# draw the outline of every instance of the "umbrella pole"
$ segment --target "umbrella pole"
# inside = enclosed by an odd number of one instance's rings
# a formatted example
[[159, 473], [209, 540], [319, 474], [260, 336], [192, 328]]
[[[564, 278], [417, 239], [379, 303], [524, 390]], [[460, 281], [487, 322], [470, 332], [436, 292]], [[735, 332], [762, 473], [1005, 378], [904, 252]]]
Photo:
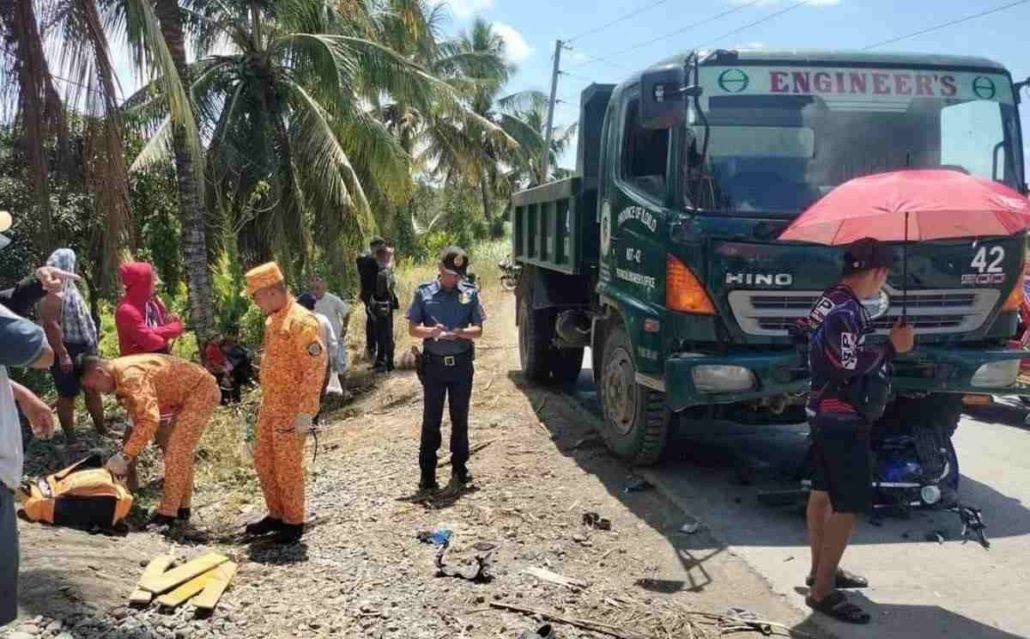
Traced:
[[903, 247], [903, 278], [902, 282], [903, 286], [903, 303], [902, 324], [907, 323], [907, 283], [907, 256], [909, 233], [909, 212], [906, 210], [905, 217], [904, 242]]

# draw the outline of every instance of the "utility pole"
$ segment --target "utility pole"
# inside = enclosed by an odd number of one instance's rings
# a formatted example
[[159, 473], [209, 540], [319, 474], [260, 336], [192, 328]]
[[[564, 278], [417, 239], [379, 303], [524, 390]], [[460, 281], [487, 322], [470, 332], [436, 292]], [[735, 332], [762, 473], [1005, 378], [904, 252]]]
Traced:
[[548, 178], [550, 152], [553, 134], [553, 120], [556, 101], [556, 96], [558, 80], [560, 72], [560, 60], [563, 44], [563, 40], [556, 40], [553, 61], [553, 67], [550, 92], [547, 115], [545, 142], [545, 146], [541, 163], [542, 169], [542, 181], [546, 182]]

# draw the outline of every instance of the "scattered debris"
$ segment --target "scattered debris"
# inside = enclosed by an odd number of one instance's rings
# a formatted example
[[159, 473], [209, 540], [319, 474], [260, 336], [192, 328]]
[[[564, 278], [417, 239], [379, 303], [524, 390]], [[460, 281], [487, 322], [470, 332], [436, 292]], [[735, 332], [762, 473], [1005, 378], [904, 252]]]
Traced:
[[978, 541], [983, 548], [990, 549], [990, 543], [986, 536], [985, 530], [986, 526], [980, 510], [969, 506], [960, 506], [955, 509], [957, 512], [962, 522], [961, 536], [964, 544], [968, 540], [968, 536], [971, 532], [976, 535]]
[[534, 631], [535, 630], [526, 630], [520, 637], [520, 639], [554, 639], [555, 635], [552, 626], [549, 624], [544, 624]]
[[623, 490], [624, 493], [629, 493], [642, 492], [653, 488], [653, 484], [641, 477], [633, 477], [626, 485]]
[[926, 533], [925, 540], [935, 542], [942, 544], [946, 541], [947, 537], [945, 531], [935, 530]]
[[208, 613], [212, 612], [231, 581], [237, 572], [238, 567], [235, 562], [229, 561], [219, 566], [212, 571], [214, 575], [202, 592], [193, 599], [192, 603], [199, 610]]
[[444, 560], [449, 546], [445, 544], [439, 547], [435, 557], [435, 563], [437, 570], [437, 576], [444, 576], [460, 578], [475, 583], [489, 583], [493, 578], [490, 569], [492, 561], [493, 549], [485, 552], [478, 551], [470, 558], [460, 556], [455, 565], [447, 565]]
[[582, 515], [582, 521], [583, 525], [599, 530], [603, 530], [606, 531], [611, 530], [611, 522], [609, 519], [601, 517], [597, 512], [587, 512]]
[[701, 526], [700, 522], [693, 520], [689, 520], [680, 527], [678, 532], [682, 534], [692, 535], [696, 533], [700, 530]]
[[[496, 440], [486, 440], [488, 441], [478, 442], [469, 447], [469, 457], [491, 445]], [[450, 465], [452, 460], [450, 453], [440, 459], [437, 464], [437, 467], [444, 467]]]
[[447, 529], [436, 529], [432, 531], [421, 531], [415, 536], [420, 542], [440, 546], [448, 545], [452, 536], [452, 531]]
[[643, 636], [613, 625], [591, 620], [566, 617], [544, 611], [494, 601], [489, 603], [492, 607], [537, 617], [542, 619], [570, 625], [621, 639], [644, 639]]
[[136, 588], [130, 595], [129, 600], [129, 606], [145, 606], [151, 603], [154, 594], [142, 588], [143, 582], [151, 582], [155, 580], [167, 571], [172, 565], [174, 561], [171, 556], [161, 555], [153, 559], [147, 564]]
[[574, 591], [578, 591], [587, 588], [589, 583], [578, 579], [570, 578], [546, 569], [534, 566], [524, 569], [523, 572], [544, 581], [569, 588]]
[[147, 590], [154, 594], [161, 594], [207, 572], [221, 564], [227, 562], [228, 558], [223, 555], [211, 552], [200, 556], [179, 567], [150, 578], [140, 578], [140, 588]]
[[731, 607], [726, 611], [725, 615], [719, 619], [718, 626], [723, 634], [745, 631], [757, 631], [764, 635], [768, 636], [772, 635], [773, 629], [770, 624], [759, 619], [758, 615], [752, 611], [741, 607]]

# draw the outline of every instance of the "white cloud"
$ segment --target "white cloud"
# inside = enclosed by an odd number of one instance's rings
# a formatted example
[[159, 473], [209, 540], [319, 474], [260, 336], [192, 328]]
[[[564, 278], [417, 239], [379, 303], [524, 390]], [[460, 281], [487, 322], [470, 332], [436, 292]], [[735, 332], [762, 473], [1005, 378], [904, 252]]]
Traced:
[[449, 6], [455, 17], [461, 19], [466, 19], [472, 17], [478, 13], [493, 6], [493, 0], [447, 0], [445, 4]]
[[499, 35], [505, 42], [505, 49], [507, 58], [511, 62], [520, 62], [525, 60], [532, 55], [533, 49], [527, 42], [521, 33], [513, 27], [501, 22], [494, 22], [492, 26], [495, 33]]

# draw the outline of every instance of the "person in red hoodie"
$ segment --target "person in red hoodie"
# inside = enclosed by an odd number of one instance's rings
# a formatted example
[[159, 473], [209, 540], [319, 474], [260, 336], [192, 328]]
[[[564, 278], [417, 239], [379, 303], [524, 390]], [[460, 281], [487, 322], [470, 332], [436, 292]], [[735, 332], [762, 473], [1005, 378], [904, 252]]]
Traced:
[[[156, 278], [152, 264], [144, 262], [125, 262], [119, 268], [119, 276], [124, 288], [124, 296], [119, 300], [115, 313], [115, 320], [118, 337], [120, 356], [157, 353], [170, 354], [172, 341], [183, 333], [183, 326], [178, 317], [168, 312], [155, 294]], [[126, 484], [130, 490], [138, 489], [138, 478], [135, 459], [128, 467]], [[167, 436], [166, 427], [169, 410], [161, 407], [161, 426], [157, 435], [158, 441]], [[132, 432], [131, 423], [124, 433], [124, 441], [128, 441]]]
[[143, 262], [128, 262], [119, 266], [119, 276], [125, 289], [125, 294], [118, 302], [115, 318], [121, 356], [149, 353], [169, 353], [171, 349], [171, 341], [183, 333], [183, 325], [175, 315], [166, 311], [163, 305], [155, 295], [156, 278], [151, 264]]

